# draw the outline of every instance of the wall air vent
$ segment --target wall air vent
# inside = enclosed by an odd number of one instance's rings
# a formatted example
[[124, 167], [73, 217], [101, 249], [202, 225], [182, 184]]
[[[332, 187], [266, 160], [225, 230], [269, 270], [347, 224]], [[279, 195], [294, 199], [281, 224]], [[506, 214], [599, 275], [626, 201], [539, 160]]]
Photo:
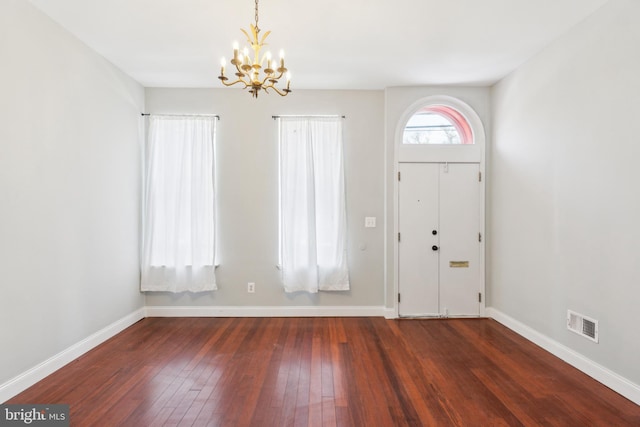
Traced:
[[567, 325], [568, 329], [580, 335], [597, 343], [598, 341], [598, 321], [587, 317], [578, 313], [568, 310], [567, 315]]

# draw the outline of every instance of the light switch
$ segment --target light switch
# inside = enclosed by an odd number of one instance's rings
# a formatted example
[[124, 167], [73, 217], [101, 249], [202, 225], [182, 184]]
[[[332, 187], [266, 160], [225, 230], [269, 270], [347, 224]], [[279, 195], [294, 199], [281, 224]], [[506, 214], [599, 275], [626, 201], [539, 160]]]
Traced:
[[376, 226], [376, 217], [365, 217], [365, 228], [375, 228]]

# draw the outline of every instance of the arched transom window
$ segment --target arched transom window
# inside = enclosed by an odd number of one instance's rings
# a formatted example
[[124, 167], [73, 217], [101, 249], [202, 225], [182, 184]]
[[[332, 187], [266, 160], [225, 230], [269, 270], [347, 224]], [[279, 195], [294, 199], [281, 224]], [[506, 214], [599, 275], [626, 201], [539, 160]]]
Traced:
[[460, 112], [453, 108], [445, 105], [428, 105], [415, 112], [407, 123], [404, 129], [402, 143], [411, 145], [420, 144], [452, 145], [469, 144], [474, 144], [473, 134], [471, 127], [466, 119]]

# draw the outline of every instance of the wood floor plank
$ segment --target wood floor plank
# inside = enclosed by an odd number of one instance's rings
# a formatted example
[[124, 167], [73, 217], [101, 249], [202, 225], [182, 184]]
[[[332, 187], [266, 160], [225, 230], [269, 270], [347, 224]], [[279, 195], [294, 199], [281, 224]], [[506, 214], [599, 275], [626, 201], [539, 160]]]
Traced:
[[323, 423], [322, 416], [323, 403], [322, 364], [322, 339], [319, 333], [314, 329], [314, 334], [312, 338], [311, 347], [310, 373], [309, 382], [309, 398], [308, 403], [309, 407], [308, 424], [309, 427], [322, 427]]
[[[359, 353], [360, 362], [357, 366], [357, 375], [365, 379], [359, 380], [365, 388], [364, 401], [372, 403], [364, 406], [365, 423], [383, 423], [387, 425], [404, 425], [404, 421], [410, 423], [419, 421], [413, 403], [406, 400], [405, 384], [398, 387], [396, 372], [389, 359], [388, 354], [381, 346], [378, 333], [373, 324], [377, 319], [361, 319], [361, 328], [350, 335], [349, 341], [356, 348], [363, 348]], [[393, 417], [396, 409], [401, 413], [401, 417]], [[404, 354], [397, 354], [400, 358], [404, 358]]]
[[283, 361], [286, 368], [286, 383], [283, 391], [282, 400], [277, 404], [280, 411], [278, 418], [282, 426], [291, 426], [294, 422], [300, 372], [301, 355], [303, 344], [303, 337], [305, 329], [303, 326], [304, 322], [301, 322], [297, 327], [291, 327], [285, 346], [285, 351], [283, 357]]
[[494, 321], [486, 319], [390, 320], [375, 318], [147, 318], [139, 322], [8, 401], [7, 403], [69, 403], [72, 426], [275, 426], [493, 426], [640, 426], [640, 407]]
[[331, 366], [333, 389], [333, 393], [336, 407], [347, 407], [347, 397], [346, 386], [343, 380], [345, 377], [343, 370], [344, 365], [341, 359], [341, 353], [340, 349], [342, 344], [346, 343], [346, 339], [344, 336], [343, 331], [338, 330], [338, 323], [336, 318], [328, 319], [328, 344], [330, 355], [327, 361]]
[[294, 426], [307, 426], [309, 422], [310, 408], [309, 402], [310, 396], [311, 373], [313, 330], [313, 319], [308, 318], [303, 320], [301, 341], [298, 345], [300, 349], [300, 360], [294, 418]]

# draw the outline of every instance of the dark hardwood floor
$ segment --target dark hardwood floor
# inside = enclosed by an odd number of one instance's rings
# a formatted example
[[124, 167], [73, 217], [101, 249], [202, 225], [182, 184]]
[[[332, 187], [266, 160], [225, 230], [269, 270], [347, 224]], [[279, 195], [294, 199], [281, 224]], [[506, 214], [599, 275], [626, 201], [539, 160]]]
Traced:
[[7, 402], [12, 403], [70, 403], [71, 426], [219, 426], [538, 426], [640, 426], [640, 407], [580, 372], [492, 320], [386, 320], [382, 318], [146, 318]]

